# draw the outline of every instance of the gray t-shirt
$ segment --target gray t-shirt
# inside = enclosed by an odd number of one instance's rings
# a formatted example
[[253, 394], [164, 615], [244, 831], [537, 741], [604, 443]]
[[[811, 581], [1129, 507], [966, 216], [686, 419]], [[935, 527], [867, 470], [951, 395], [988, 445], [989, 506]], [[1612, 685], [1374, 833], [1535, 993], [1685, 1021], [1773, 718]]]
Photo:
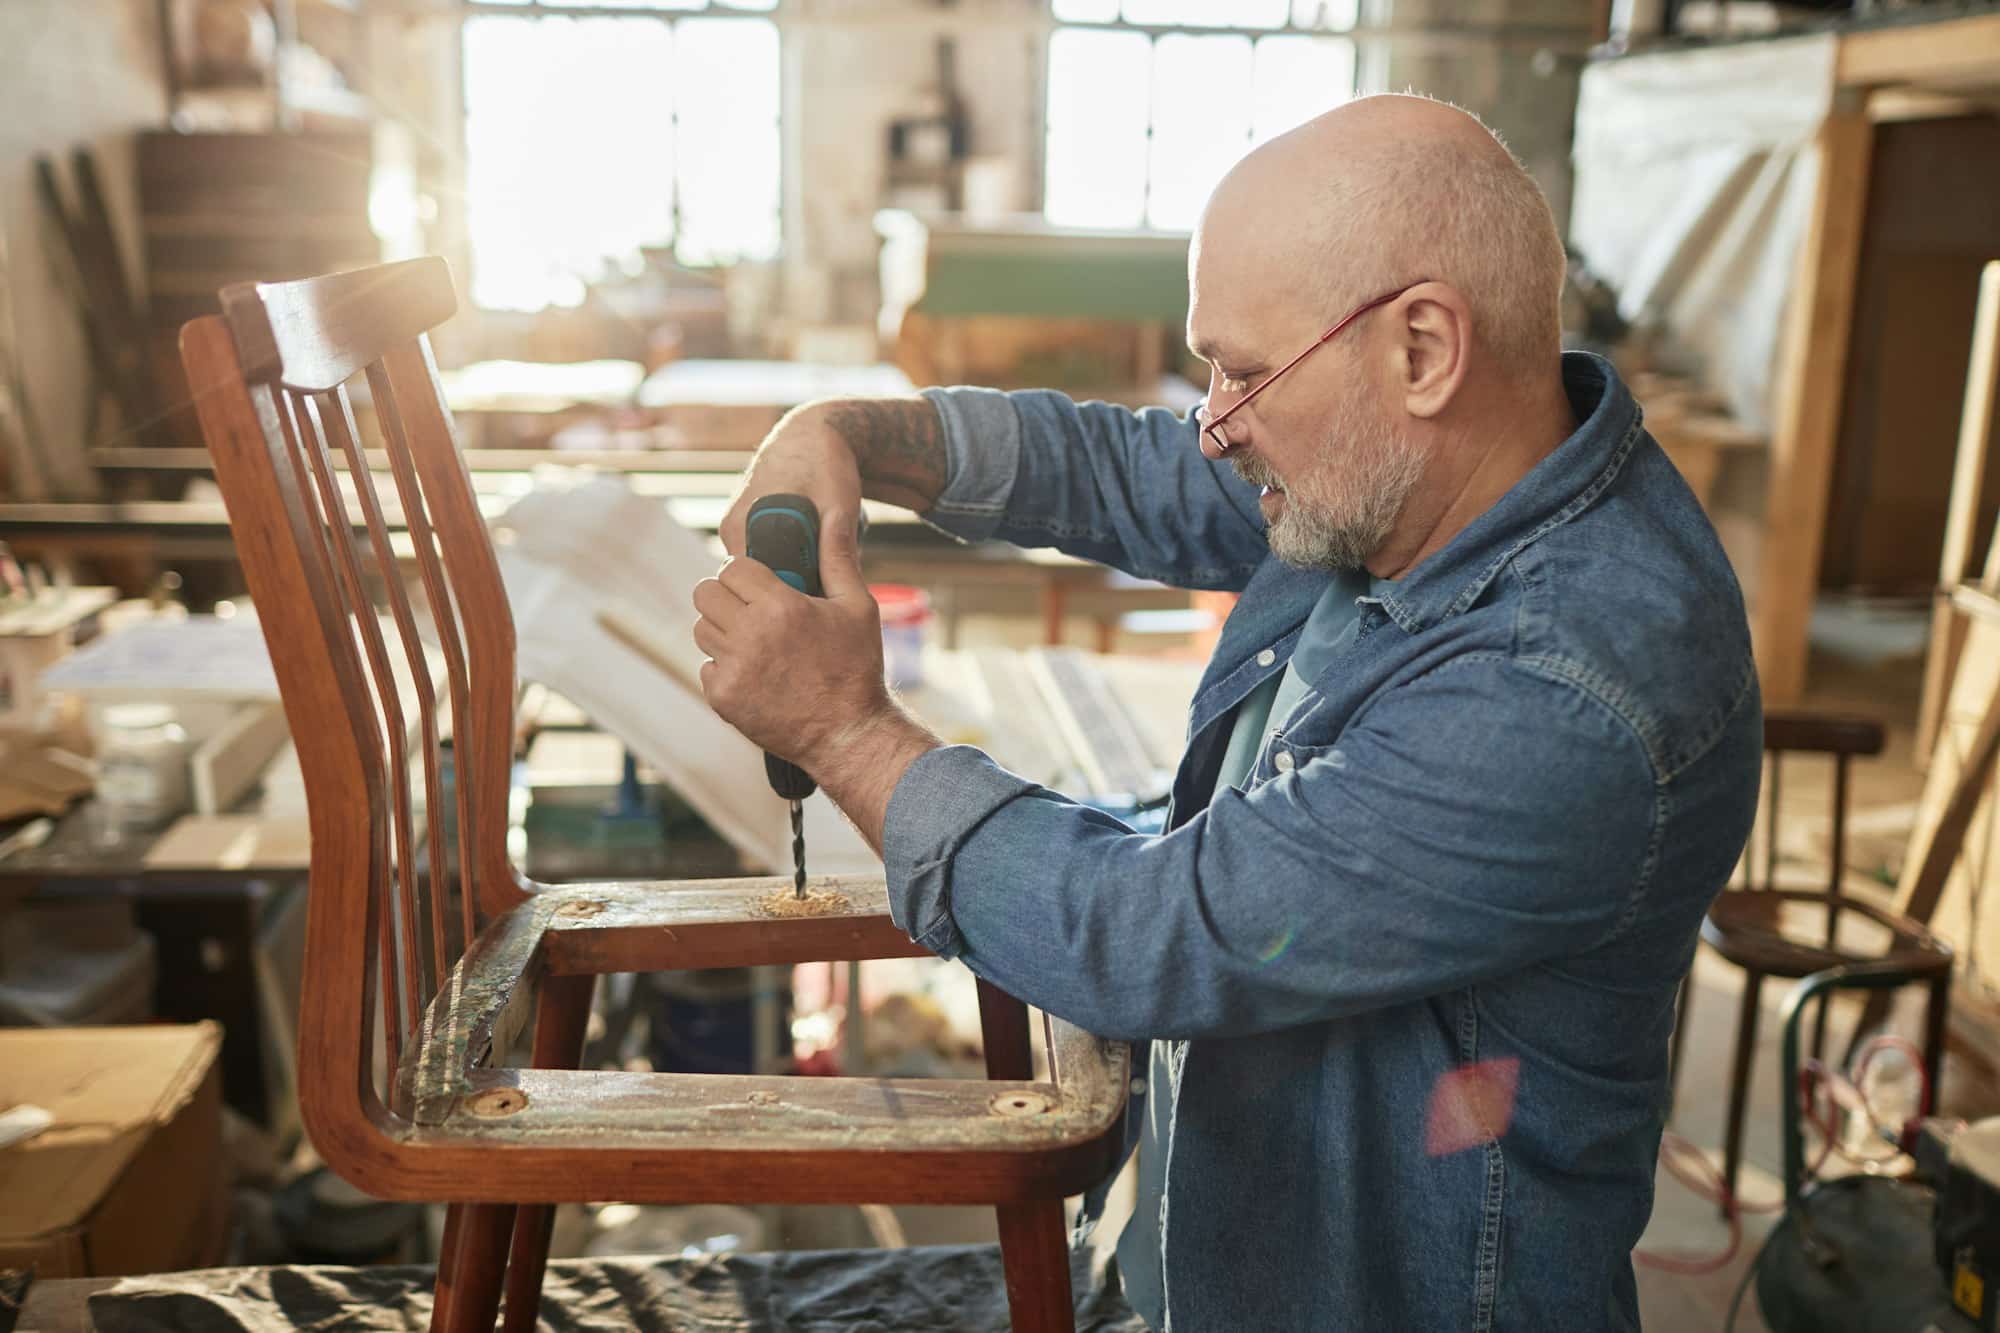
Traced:
[[1239, 707], [1217, 778], [1216, 792], [1243, 785], [1269, 737], [1284, 720], [1310, 683], [1347, 644], [1359, 619], [1356, 599], [1370, 593], [1371, 577], [1364, 571], [1344, 571], [1332, 576], [1327, 589], [1311, 611], [1285, 670], [1261, 683]]

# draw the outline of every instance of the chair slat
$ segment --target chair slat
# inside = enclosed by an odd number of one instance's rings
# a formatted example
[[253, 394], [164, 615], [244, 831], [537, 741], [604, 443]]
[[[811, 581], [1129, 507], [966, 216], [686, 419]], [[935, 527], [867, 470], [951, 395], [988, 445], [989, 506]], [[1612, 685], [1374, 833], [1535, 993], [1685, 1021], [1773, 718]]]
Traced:
[[[390, 447], [393, 474], [434, 629], [446, 660], [447, 694], [450, 703], [456, 746], [471, 716], [466, 660], [453, 602], [421, 484], [416, 473], [400, 411], [399, 396], [382, 363], [376, 363], [367, 370], [377, 416]], [[478, 833], [469, 797], [468, 784], [456, 776], [453, 785], [457, 809], [456, 876], [444, 874], [446, 847], [441, 839], [432, 842], [430, 858], [432, 893], [442, 895], [456, 878], [462, 911], [461, 951], [477, 936], [476, 895], [468, 882], [474, 865], [470, 850]], [[439, 783], [434, 756], [428, 754], [431, 797], [438, 795]]]
[[[303, 424], [293, 395], [272, 386], [261, 391], [274, 415], [286, 457], [285, 474], [296, 491], [306, 519], [298, 538], [311, 552], [331, 594], [326, 645], [328, 659], [353, 666], [356, 656], [353, 625], [357, 612], [366, 613], [371, 609], [364, 590], [350, 589], [346, 571], [335, 554], [333, 533], [340, 525], [336, 512], [324, 503], [324, 495], [309, 482]], [[368, 1030], [379, 1012], [389, 1070], [395, 1070], [400, 1060], [401, 1036], [396, 1016], [397, 990], [392, 949], [388, 942], [390, 926], [378, 909], [368, 912], [367, 944], [379, 964], [379, 981], [371, 984], [364, 966], [363, 1031]], [[380, 782], [382, 763], [379, 726], [373, 707], [365, 711], [369, 744], [360, 747], [364, 768]], [[350, 713], [357, 742], [361, 737], [361, 716]]]
[[[411, 837], [409, 767], [401, 695], [353, 536], [353, 524], [341, 489], [334, 476], [327, 441], [331, 422], [346, 428], [347, 406], [343, 390], [327, 395], [294, 395], [294, 410], [301, 424], [300, 436], [310, 444], [306, 457], [327, 512], [339, 567], [345, 579], [382, 716], [397, 876], [382, 885], [393, 900], [384, 915], [399, 923], [401, 987], [390, 984], [390, 992], [404, 1007], [394, 1020], [389, 1052], [392, 1063], [397, 1063], [401, 1035], [411, 1030], [422, 1007], [414, 880], [415, 849]], [[357, 494], [374, 490], [369, 473], [354, 475]], [[398, 577], [393, 563], [382, 571], [385, 582]], [[426, 669], [422, 660], [409, 664], [412, 673]], [[385, 947], [385, 977], [388, 958], [398, 951]]]
[[[435, 858], [445, 847], [442, 829], [443, 807], [439, 762], [441, 742], [435, 689], [419, 630], [376, 489], [372, 483], [356, 491], [378, 567], [383, 570], [386, 595], [406, 660], [410, 661], [419, 713], [419, 739], [423, 748], [426, 790], [427, 842]], [[428, 894], [433, 969], [421, 986], [422, 1004], [428, 1005], [449, 970], [443, 894], [434, 883]], [[332, 419], [335, 439], [347, 458], [351, 475], [362, 475], [360, 436], [344, 394], [340, 402], [341, 411]], [[407, 827], [411, 819], [411, 799], [406, 766], [398, 815]], [[408, 894], [420, 899], [413, 849], [409, 865], [402, 869], [409, 879]]]
[[393, 347], [384, 358], [384, 370], [395, 391], [399, 422], [419, 476], [459, 614], [469, 681], [467, 706], [462, 712], [454, 699], [455, 774], [471, 805], [479, 837], [473, 844], [476, 859], [462, 870], [479, 896], [480, 913], [489, 918], [518, 905], [528, 895], [506, 854], [504, 829], [508, 805], [516, 692], [515, 628], [492, 542], [462, 456], [427, 339]]

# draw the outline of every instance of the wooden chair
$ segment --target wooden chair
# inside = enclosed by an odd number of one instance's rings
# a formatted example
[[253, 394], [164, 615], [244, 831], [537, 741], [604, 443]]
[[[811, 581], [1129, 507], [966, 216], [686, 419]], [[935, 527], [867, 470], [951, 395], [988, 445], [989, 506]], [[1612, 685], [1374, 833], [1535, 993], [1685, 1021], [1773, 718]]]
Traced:
[[[1073, 1321], [1061, 1200], [1099, 1180], [1116, 1162], [1129, 1075], [1127, 1049], [1046, 1018], [1051, 1082], [1033, 1082], [1026, 1008], [980, 982], [989, 1081], [667, 1075], [576, 1071], [597, 974], [923, 955], [891, 920], [879, 878], [823, 881], [845, 904], [815, 916], [784, 915], [790, 878], [540, 887], [515, 871], [505, 849], [516, 634], [496, 562], [440, 392], [426, 334], [456, 310], [446, 264], [426, 259], [298, 282], [226, 288], [222, 316], [193, 320], [181, 332], [182, 353], [304, 773], [313, 842], [297, 1071], [303, 1120], [315, 1147], [339, 1175], [375, 1197], [450, 1202], [432, 1328], [491, 1328], [505, 1283], [507, 1329], [534, 1328], [554, 1204], [562, 1201], [995, 1204], [1014, 1327], [1069, 1331]], [[392, 464], [393, 506], [374, 493], [346, 386], [362, 376]], [[422, 587], [419, 605], [405, 591], [390, 530], [405, 525]], [[442, 692], [424, 667], [419, 618], [426, 604], [446, 665]], [[533, 1016], [532, 1068], [499, 1067]], [[397, 695], [391, 659], [414, 665], [414, 719]], [[453, 722], [448, 780], [439, 739], [444, 712]], [[368, 594], [374, 581], [386, 588], [389, 629]], [[427, 798], [418, 817], [411, 798], [418, 774]]]
[[[1881, 966], [1931, 986], [1926, 1028], [1925, 1061], [1932, 1089], [1938, 1086], [1952, 958], [1951, 950], [1917, 922], [1843, 894], [1849, 768], [1853, 758], [1880, 754], [1884, 741], [1883, 727], [1873, 719], [1774, 710], [1766, 714], [1764, 748], [1769, 761], [1762, 799], [1763, 858], [1760, 876], [1756, 856], [1746, 849], [1743, 888], [1722, 893], [1708, 911], [1700, 931], [1703, 942], [1744, 971], [1725, 1125], [1723, 1214], [1734, 1210], [1751, 1069], [1756, 1046], [1762, 983], [1766, 977], [1803, 978], [1837, 967]], [[1829, 874], [1824, 891], [1782, 890], [1776, 887], [1781, 781], [1786, 755], [1821, 755], [1831, 759]], [[1866, 918], [1887, 933], [1887, 944], [1880, 950], [1865, 953], [1839, 945], [1838, 930], [1843, 912]], [[1678, 1080], [1694, 978], [1683, 981], [1671, 1053], [1670, 1080]], [[1824, 933], [1818, 941], [1805, 941], [1781, 919], [1788, 907], [1794, 915], [1816, 909], [1824, 914]], [[1823, 992], [1814, 1021], [1812, 1055], [1822, 1055], [1827, 1016]]]

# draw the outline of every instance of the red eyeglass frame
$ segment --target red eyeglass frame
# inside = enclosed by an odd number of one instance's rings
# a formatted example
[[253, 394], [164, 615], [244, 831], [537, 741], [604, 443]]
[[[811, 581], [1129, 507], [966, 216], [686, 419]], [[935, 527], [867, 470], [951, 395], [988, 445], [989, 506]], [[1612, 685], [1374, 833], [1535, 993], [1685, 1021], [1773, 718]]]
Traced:
[[1197, 408], [1197, 419], [1201, 432], [1212, 440], [1220, 453], [1226, 453], [1235, 446], [1222, 432], [1222, 428], [1230, 418], [1316, 350], [1332, 339], [1346, 327], [1365, 313], [1390, 303], [1429, 279], [1422, 279], [1365, 302], [1351, 310], [1287, 363], [1260, 382], [1221, 414], [1210, 417], [1205, 402]]

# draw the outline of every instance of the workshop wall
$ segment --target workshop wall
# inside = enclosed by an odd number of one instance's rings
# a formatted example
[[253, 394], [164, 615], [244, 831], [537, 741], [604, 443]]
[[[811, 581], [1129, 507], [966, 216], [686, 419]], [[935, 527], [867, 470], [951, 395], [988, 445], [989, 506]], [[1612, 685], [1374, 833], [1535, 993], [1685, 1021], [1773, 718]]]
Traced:
[[1049, 24], [1045, 0], [996, 0], [973, 11], [941, 11], [931, 0], [804, 0], [786, 22], [785, 145], [789, 169], [785, 197], [785, 306], [796, 321], [874, 323], [879, 242], [871, 219], [885, 201], [889, 126], [897, 119], [926, 113], [935, 103], [938, 40], [945, 37], [957, 43], [956, 82], [968, 116], [971, 155], [1012, 161], [1015, 199], [1023, 209], [1038, 208], [1041, 194], [1042, 52]]
[[[0, 4], [0, 231], [4, 237], [24, 379], [35, 420], [49, 441], [83, 440], [89, 406], [90, 382], [83, 333], [48, 261], [45, 229], [33, 182], [33, 158], [40, 152], [66, 159], [72, 147], [87, 146], [95, 152], [129, 273], [142, 274], [131, 131], [162, 123], [166, 98], [152, 0], [7, 0]], [[91, 483], [73, 448], [48, 449], [60, 488], [86, 487]]]
[[1397, 0], [1382, 25], [1396, 32], [1425, 30], [1425, 36], [1386, 42], [1375, 87], [1384, 90], [1413, 89], [1467, 108], [1496, 128], [1546, 192], [1557, 219], [1566, 228], [1569, 213], [1572, 131], [1584, 53], [1594, 43], [1598, 4], [1586, 0]]

